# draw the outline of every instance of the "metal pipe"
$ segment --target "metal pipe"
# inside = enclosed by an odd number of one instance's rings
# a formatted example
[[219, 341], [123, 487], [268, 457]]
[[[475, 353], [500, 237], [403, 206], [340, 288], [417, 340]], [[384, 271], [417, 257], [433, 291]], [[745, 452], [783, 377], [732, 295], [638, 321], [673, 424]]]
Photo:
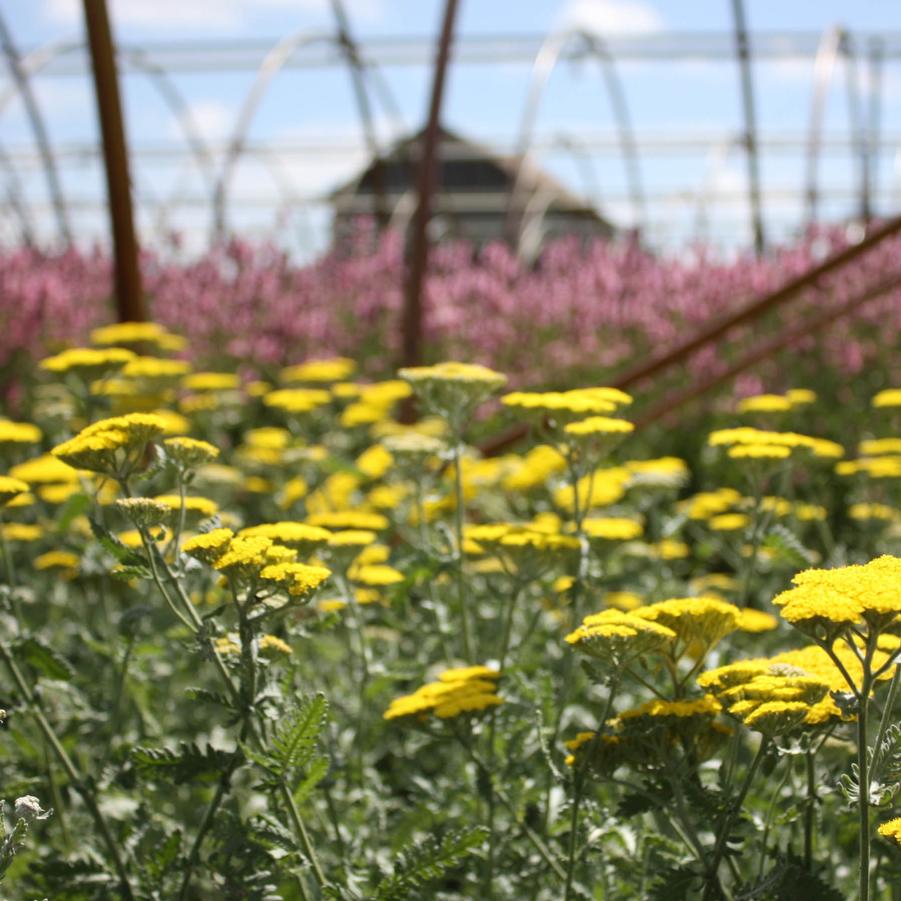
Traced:
[[777, 290], [755, 299], [715, 321], [675, 347], [656, 356], [617, 377], [613, 384], [621, 388], [625, 388], [683, 361], [696, 350], [713, 342], [737, 326], [754, 321], [766, 313], [793, 299], [806, 288], [817, 287], [820, 279], [856, 259], [870, 249], [887, 239], [901, 233], [901, 215], [889, 220], [876, 228], [860, 242], [845, 248], [793, 279]]
[[745, 20], [743, 0], [732, 0], [736, 47], [740, 73], [742, 104], [744, 119], [744, 139], [748, 168], [748, 186], [751, 223], [755, 252], [758, 258], [763, 255], [765, 248], [765, 241], [760, 188], [760, 176], [759, 157], [756, 132], [756, 122], [751, 63], [751, 55], [750, 44]]
[[2, 13], [0, 13], [0, 37], [12, 79], [22, 99], [41, 157], [48, 189], [57, 222], [57, 227], [66, 245], [71, 244], [72, 237], [66, 209], [64, 195], [47, 133], [36, 96], [32, 90], [28, 75], [21, 63], [21, 59]]
[[901, 286], [901, 274], [894, 274], [873, 287], [841, 304], [816, 316], [810, 317], [795, 328], [785, 330], [757, 345], [724, 370], [696, 384], [670, 395], [636, 421], [636, 428], [641, 429], [728, 381], [754, 365], [784, 350], [792, 344], [818, 332], [869, 302], [879, 298]]
[[422, 362], [423, 328], [422, 287], [428, 263], [429, 248], [428, 235], [432, 196], [437, 187], [436, 159], [440, 143], [440, 114], [458, 4], [457, 0], [446, 0], [433, 74], [433, 79], [427, 123], [422, 139], [418, 179], [418, 205], [414, 216], [412, 235], [408, 245], [402, 328], [402, 365], [415, 366]]
[[138, 257], [138, 248], [135, 234], [125, 132], [120, 101], [113, 41], [105, 0], [83, 0], [86, 27], [92, 62], [93, 77], [103, 145], [109, 209], [115, 259], [115, 299], [119, 321], [143, 321], [145, 317]]
[[352, 87], [355, 96], [367, 150], [372, 160], [373, 192], [373, 212], [379, 231], [383, 230], [387, 224], [390, 216], [387, 207], [385, 183], [385, 171], [378, 141], [376, 135], [371, 108], [364, 78], [365, 69], [356, 44], [351, 36], [348, 18], [342, 0], [331, 0], [332, 11], [336, 22], [339, 43], [346, 57], [350, 71]]

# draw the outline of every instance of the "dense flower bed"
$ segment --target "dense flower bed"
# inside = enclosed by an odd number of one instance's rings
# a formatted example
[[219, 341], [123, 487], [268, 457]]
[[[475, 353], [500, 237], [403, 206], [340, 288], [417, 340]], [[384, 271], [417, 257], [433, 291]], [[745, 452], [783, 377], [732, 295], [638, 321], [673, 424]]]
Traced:
[[[442, 246], [435, 251], [426, 285], [425, 339], [429, 357], [480, 360], [503, 368], [515, 384], [569, 384], [575, 379], [602, 378], [649, 353], [668, 346], [735, 305], [784, 283], [845, 242], [836, 230], [773, 253], [763, 261], [746, 258], [723, 263], [699, 250], [676, 258], [660, 258], [631, 245], [598, 243], [586, 249], [565, 240], [549, 248], [537, 268], [524, 267], [503, 245], [488, 246], [476, 260], [467, 246]], [[153, 318], [188, 338], [188, 355], [200, 365], [266, 373], [307, 356], [348, 355], [360, 360], [367, 374], [388, 376], [398, 356], [403, 264], [401, 242], [391, 234], [375, 244], [364, 230], [350, 250], [301, 267], [276, 248], [235, 241], [196, 260], [179, 263], [148, 253], [142, 265]], [[104, 254], [70, 251], [54, 256], [19, 248], [0, 252], [0, 318], [7, 324], [0, 334], [0, 380], [61, 343], [80, 343], [92, 327], [110, 319], [110, 261]], [[803, 343], [802, 351], [763, 375], [769, 386], [809, 382], [819, 369], [830, 367], [840, 376], [891, 365], [888, 350], [901, 342], [901, 306], [898, 293], [868, 305], [839, 327]], [[842, 299], [898, 266], [900, 238], [873, 252], [847, 272], [826, 281], [826, 292], [792, 306], [784, 319], [754, 327], [757, 333]], [[695, 355], [692, 372], [706, 372], [729, 353], [721, 344]], [[759, 372], [739, 384], [740, 393], [753, 393], [762, 387]]]

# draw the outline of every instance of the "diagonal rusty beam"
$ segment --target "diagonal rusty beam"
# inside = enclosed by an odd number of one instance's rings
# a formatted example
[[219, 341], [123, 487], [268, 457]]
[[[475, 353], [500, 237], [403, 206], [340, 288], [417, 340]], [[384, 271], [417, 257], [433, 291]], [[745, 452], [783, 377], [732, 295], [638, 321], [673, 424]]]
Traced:
[[621, 388], [626, 388], [683, 361], [698, 349], [715, 341], [738, 326], [752, 322], [774, 309], [797, 297], [805, 289], [818, 287], [820, 279], [852, 262], [883, 241], [901, 233], [901, 215], [873, 229], [863, 240], [838, 252], [799, 276], [794, 278], [775, 291], [747, 303], [736, 310], [719, 318], [683, 342], [618, 376], [611, 384]]
[[901, 287], [901, 273], [896, 273], [883, 279], [876, 285], [840, 304], [816, 316], [809, 317], [796, 327], [782, 331], [771, 338], [761, 342], [742, 356], [737, 361], [709, 378], [671, 394], [638, 419], [635, 424], [638, 429], [645, 427], [728, 381], [758, 363], [773, 356], [806, 337], [821, 331], [866, 304], [882, 297], [888, 292]]

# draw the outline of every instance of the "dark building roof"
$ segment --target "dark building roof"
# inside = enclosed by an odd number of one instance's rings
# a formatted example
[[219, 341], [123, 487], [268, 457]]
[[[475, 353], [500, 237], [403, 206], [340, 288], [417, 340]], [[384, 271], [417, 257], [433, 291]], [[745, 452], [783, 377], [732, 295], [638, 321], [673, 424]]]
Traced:
[[[477, 244], [504, 238], [509, 230], [509, 217], [514, 214], [519, 221], [520, 249], [527, 255], [534, 255], [546, 238], [574, 234], [590, 237], [611, 237], [616, 229], [591, 206], [568, 190], [547, 173], [528, 165], [522, 171], [517, 191], [519, 209], [511, 211], [511, 193], [517, 178], [518, 164], [515, 158], [501, 156], [442, 127], [438, 163], [439, 189], [431, 204], [438, 230], [448, 236], [465, 238]], [[396, 227], [405, 227], [415, 207], [419, 153], [423, 135], [422, 130], [398, 142], [377, 160], [373, 160], [362, 172], [330, 194], [335, 214], [335, 235], [341, 235], [354, 217], [376, 213], [380, 194], [384, 210]]]

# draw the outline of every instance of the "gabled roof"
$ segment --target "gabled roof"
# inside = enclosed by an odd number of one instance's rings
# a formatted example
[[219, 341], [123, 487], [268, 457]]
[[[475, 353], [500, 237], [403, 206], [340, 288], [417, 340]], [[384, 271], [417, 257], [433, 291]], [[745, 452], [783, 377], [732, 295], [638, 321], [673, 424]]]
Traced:
[[[547, 172], [536, 167], [527, 160], [522, 172], [520, 188], [527, 197], [539, 192], [552, 196], [555, 208], [582, 213], [590, 213], [599, 219], [603, 218], [591, 205], [568, 189]], [[504, 190], [509, 190], [518, 175], [518, 157], [501, 155], [478, 143], [462, 137], [444, 126], [440, 126], [441, 144], [444, 148], [454, 148], [460, 159], [485, 160], [496, 168], [506, 184]], [[382, 165], [409, 161], [415, 154], [415, 148], [423, 140], [424, 128], [417, 132], [399, 140], [380, 156], [378, 162]], [[331, 192], [327, 198], [334, 203], [357, 194], [367, 177], [372, 178], [377, 163], [374, 159], [358, 174]], [[445, 159], [454, 160], [458, 157], [453, 153], [445, 155]], [[415, 180], [415, 169], [410, 174], [411, 188]]]

